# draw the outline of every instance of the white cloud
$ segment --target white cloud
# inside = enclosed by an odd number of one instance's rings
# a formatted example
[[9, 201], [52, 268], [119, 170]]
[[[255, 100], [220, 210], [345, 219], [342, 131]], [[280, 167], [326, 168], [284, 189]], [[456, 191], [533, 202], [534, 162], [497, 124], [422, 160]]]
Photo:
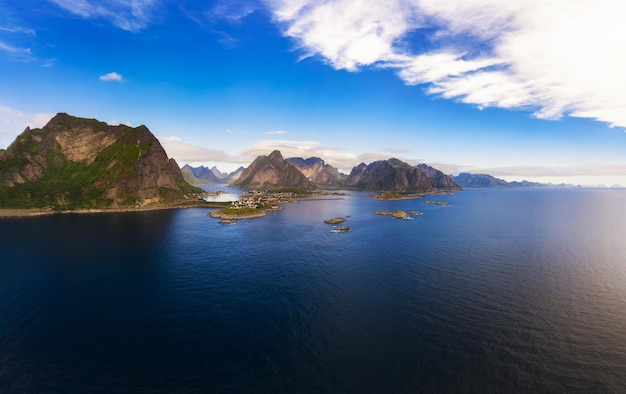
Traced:
[[626, 162], [596, 162], [572, 166], [531, 166], [525, 165], [501, 167], [480, 167], [446, 163], [431, 163], [431, 165], [447, 174], [457, 175], [462, 172], [477, 174], [488, 174], [509, 181], [517, 181], [526, 180], [544, 183], [552, 183], [556, 184], [565, 183], [587, 186], [594, 186], [602, 184], [609, 186], [620, 184], [626, 187]]
[[271, 135], [283, 135], [288, 134], [288, 131], [281, 130], [278, 130], [274, 131], [267, 131], [266, 134]]
[[122, 82], [124, 77], [120, 74], [116, 72], [111, 72], [100, 76], [99, 78], [101, 81], [108, 82], [113, 81], [118, 82]]
[[124, 122], [120, 122], [115, 119], [114, 119], [110, 121], [109, 120], [108, 124], [114, 126], [120, 125], [124, 125], [129, 127], [134, 128], [133, 124], [129, 121]]
[[475, 170], [478, 173], [487, 173], [495, 176], [518, 177], [558, 177], [562, 178], [567, 177], [587, 176], [592, 177], [615, 176], [624, 176], [626, 173], [626, 162], [607, 162], [603, 163], [591, 163], [579, 166], [556, 167], [536, 166], [516, 166], [489, 168], [479, 168]]
[[55, 115], [51, 113], [41, 113], [27, 114], [18, 110], [1, 105], [0, 106], [0, 146], [8, 146], [26, 127], [35, 128], [41, 128]]
[[283, 26], [285, 35], [296, 39], [306, 56], [319, 55], [335, 68], [355, 71], [369, 66], [396, 70], [400, 78], [410, 85], [427, 85], [427, 93], [481, 107], [494, 107], [532, 110], [537, 117], [555, 120], [563, 116], [584, 117], [606, 122], [613, 126], [626, 127], [626, 72], [626, 26], [623, 22], [623, 2], [619, 0], [527, 0], [522, 2], [511, 0], [391, 0], [384, 2], [373, 0], [267, 0], [276, 21]]
[[169, 157], [174, 158], [178, 163], [201, 162], [215, 162], [238, 163], [242, 161], [238, 158], [230, 155], [222, 150], [205, 148], [183, 140], [181, 138], [174, 136], [159, 136], [158, 138]]
[[402, 154], [411, 153], [411, 150], [404, 148], [386, 148], [385, 151], [395, 154]]
[[8, 27], [4, 26], [0, 26], [0, 31], [2, 31], [10, 33], [14, 33], [23, 34], [29, 36], [35, 36], [36, 34], [35, 30], [34, 29], [20, 26], [10, 26]]
[[104, 19], [121, 29], [134, 32], [144, 29], [153, 21], [155, 8], [157, 7], [157, 0], [47, 0], [72, 13], [87, 19]]
[[221, 20], [225, 20], [234, 23], [238, 23], [249, 15], [256, 11], [258, 4], [252, 1], [246, 0], [219, 0], [207, 11], [207, 15], [212, 21]]
[[0, 41], [0, 51], [3, 51], [8, 53], [12, 55], [21, 55], [30, 56], [31, 54], [31, 49], [29, 48], [21, 48], [13, 46], [4, 42]]
[[[345, 151], [343, 148], [321, 146], [320, 142], [312, 141], [278, 140], [262, 140], [257, 142], [237, 155], [231, 155], [222, 150], [210, 149], [199, 146], [175, 136], [164, 137], [160, 135], [159, 140], [169, 156], [175, 158], [178, 163], [214, 163], [220, 168], [232, 168], [231, 164], [235, 164], [235, 168], [241, 166], [247, 166], [259, 156], [270, 154], [274, 150], [280, 150], [284, 158], [297, 157], [321, 157], [328, 163], [338, 168], [349, 172], [354, 165], [369, 158], [372, 154], [368, 154], [361, 157]], [[376, 159], [381, 159], [383, 155], [376, 155]]]
[[248, 162], [252, 161], [257, 157], [263, 155], [267, 155], [274, 150], [279, 150], [284, 158], [299, 157], [307, 158], [312, 157], [318, 157], [322, 158], [328, 163], [334, 166], [339, 167], [344, 165], [344, 163], [351, 163], [356, 160], [355, 155], [345, 151], [341, 148], [330, 148], [322, 146], [320, 142], [314, 141], [280, 140], [262, 140], [243, 151], [241, 156]]

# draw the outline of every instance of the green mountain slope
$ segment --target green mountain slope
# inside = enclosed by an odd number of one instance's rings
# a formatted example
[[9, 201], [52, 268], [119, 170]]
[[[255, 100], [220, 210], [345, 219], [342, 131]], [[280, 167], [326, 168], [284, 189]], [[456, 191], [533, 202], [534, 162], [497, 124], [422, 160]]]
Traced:
[[78, 118], [60, 112], [42, 129], [27, 129], [5, 150], [0, 150], [0, 208], [44, 208], [63, 209], [137, 207], [153, 204], [176, 202], [190, 198], [189, 194], [200, 191], [185, 181], [177, 164], [173, 159], [169, 159], [155, 136], [144, 126], [133, 128], [124, 125], [112, 126], [94, 119]]

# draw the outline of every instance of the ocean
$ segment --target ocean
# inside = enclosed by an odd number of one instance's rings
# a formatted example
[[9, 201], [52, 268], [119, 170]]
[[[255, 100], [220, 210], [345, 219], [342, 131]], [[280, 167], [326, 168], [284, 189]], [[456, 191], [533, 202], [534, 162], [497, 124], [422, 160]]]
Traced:
[[[151, 392], [278, 393], [413, 393], [417, 392], [520, 393], [626, 393], [626, 189], [577, 189], [476, 189], [412, 200], [377, 201], [358, 191], [337, 200], [319, 200], [288, 204], [264, 217], [222, 226], [202, 208], [111, 214], [72, 214], [0, 219], [0, 392], [93, 393]], [[373, 214], [382, 209], [424, 212], [408, 221]], [[323, 220], [342, 216], [352, 231], [339, 233]], [[425, 204], [425, 200], [447, 201], [449, 205]]]

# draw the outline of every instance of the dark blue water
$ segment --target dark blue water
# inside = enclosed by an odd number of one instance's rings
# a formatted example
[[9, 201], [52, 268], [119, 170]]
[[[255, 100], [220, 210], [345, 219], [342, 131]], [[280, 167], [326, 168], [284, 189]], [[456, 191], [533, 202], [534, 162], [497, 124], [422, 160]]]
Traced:
[[[449, 201], [449, 206], [429, 205], [420, 200], [378, 202], [356, 192], [342, 200], [300, 202], [263, 218], [226, 226], [207, 216], [208, 209], [193, 209], [121, 214], [74, 214], [0, 220], [0, 392], [346, 392], [350, 393], [459, 392], [626, 392], [626, 190], [473, 190], [428, 198]], [[412, 220], [398, 220], [373, 213], [386, 208], [424, 211]], [[346, 216], [349, 233], [334, 233], [323, 220], [336, 216]]]

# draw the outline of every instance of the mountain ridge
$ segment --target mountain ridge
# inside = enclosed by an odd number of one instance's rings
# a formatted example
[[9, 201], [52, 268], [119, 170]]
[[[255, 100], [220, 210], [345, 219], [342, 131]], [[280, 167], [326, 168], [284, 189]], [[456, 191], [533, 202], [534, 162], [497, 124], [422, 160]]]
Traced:
[[142, 207], [150, 204], [169, 203], [187, 200], [193, 193], [201, 191], [185, 181], [178, 165], [174, 159], [169, 159], [161, 144], [145, 125], [133, 128], [125, 125], [112, 126], [95, 119], [81, 118], [58, 112], [44, 127], [34, 129], [26, 128], [7, 149], [0, 151], [0, 207], [41, 208], [66, 209]]
[[508, 182], [504, 180], [488, 174], [459, 173], [459, 175], [451, 175], [450, 177], [461, 186], [467, 188], [532, 188], [551, 187], [564, 188], [581, 187], [580, 185], [568, 184], [558, 184], [534, 182], [525, 180]]
[[298, 157], [284, 159], [289, 163], [296, 167], [299, 170], [319, 188], [339, 188], [345, 185], [345, 180], [339, 173], [338, 169], [328, 164], [322, 159], [318, 157], [310, 157], [306, 159]]
[[442, 172], [426, 165], [421, 166], [413, 166], [400, 160], [395, 158], [385, 160], [381, 160], [375, 161], [369, 164], [361, 163], [357, 166], [353, 168], [350, 174], [346, 180], [346, 187], [359, 190], [378, 191], [409, 192], [425, 192], [440, 189], [459, 189], [460, 187], [453, 182], [448, 175], [443, 174]]
[[238, 179], [233, 181], [230, 185], [234, 187], [252, 189], [259, 188], [263, 189], [296, 188], [311, 190], [315, 189], [314, 183], [295, 167], [285, 160], [279, 150], [275, 150], [267, 156], [259, 156], [246, 168], [243, 171]]

